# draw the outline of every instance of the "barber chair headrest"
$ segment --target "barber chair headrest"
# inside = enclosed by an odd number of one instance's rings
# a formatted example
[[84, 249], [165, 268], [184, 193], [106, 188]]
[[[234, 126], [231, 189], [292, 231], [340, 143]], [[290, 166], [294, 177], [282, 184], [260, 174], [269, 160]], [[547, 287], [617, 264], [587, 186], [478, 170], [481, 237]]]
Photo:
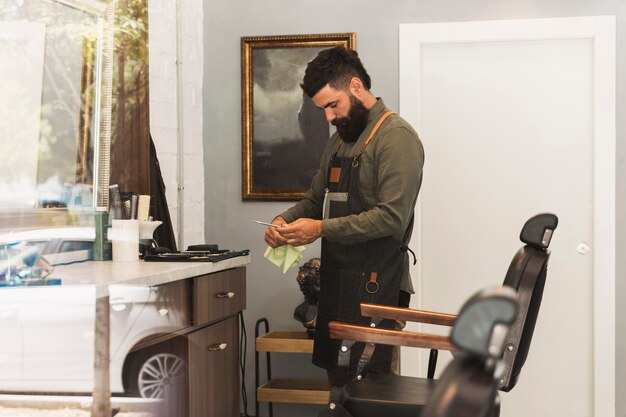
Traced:
[[546, 248], [549, 246], [553, 231], [555, 230], [558, 224], [558, 218], [554, 214], [548, 213], [536, 215], [526, 221], [520, 234], [520, 240], [526, 244], [540, 248]]
[[505, 338], [510, 326], [517, 317], [518, 307], [515, 291], [508, 287], [499, 287], [480, 291], [469, 299], [460, 310], [451, 332], [451, 340], [454, 345], [463, 351], [475, 356], [482, 358], [492, 357], [497, 358], [501, 356]]

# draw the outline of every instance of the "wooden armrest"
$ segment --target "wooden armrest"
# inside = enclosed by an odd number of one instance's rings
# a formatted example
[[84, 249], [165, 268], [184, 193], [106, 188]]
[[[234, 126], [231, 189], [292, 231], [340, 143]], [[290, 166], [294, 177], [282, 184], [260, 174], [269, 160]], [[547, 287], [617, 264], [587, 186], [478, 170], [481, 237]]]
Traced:
[[457, 316], [452, 314], [439, 313], [422, 310], [417, 310], [413, 309], [366, 303], [361, 303], [361, 315], [365, 317], [373, 317], [386, 319], [401, 320], [430, 324], [449, 326], [452, 326]]
[[460, 350], [450, 343], [449, 337], [445, 336], [377, 328], [367, 327], [333, 321], [329, 323], [329, 332], [331, 337], [335, 339], [350, 340], [364, 342], [369, 342], [379, 344], [414, 347], [444, 350], [456, 352]]

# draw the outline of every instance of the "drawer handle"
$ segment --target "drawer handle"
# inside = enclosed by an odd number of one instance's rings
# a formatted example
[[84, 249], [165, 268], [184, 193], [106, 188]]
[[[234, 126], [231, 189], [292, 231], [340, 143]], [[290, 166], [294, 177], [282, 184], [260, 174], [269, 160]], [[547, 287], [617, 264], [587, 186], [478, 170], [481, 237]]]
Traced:
[[227, 343], [217, 343], [212, 345], [207, 348], [208, 351], [221, 351], [226, 349], [227, 347]]
[[216, 294], [216, 298], [221, 299], [229, 299], [234, 298], [235, 294], [235, 293], [230, 291], [228, 292], [221, 292]]

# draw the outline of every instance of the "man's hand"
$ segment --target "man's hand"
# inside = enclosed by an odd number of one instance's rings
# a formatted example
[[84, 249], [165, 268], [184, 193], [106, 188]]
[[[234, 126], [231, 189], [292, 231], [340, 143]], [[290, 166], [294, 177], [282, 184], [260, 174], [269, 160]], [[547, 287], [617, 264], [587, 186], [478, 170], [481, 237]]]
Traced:
[[301, 245], [305, 245], [313, 242], [324, 235], [323, 232], [323, 224], [321, 220], [317, 220], [306, 218], [301, 218], [280, 228], [275, 228], [277, 233], [281, 235], [285, 239], [287, 243], [293, 246]]
[[287, 240], [278, 232], [279, 229], [286, 225], [285, 220], [279, 216], [274, 219], [271, 223], [280, 226], [276, 227], [267, 226], [264, 237], [265, 242], [271, 247], [274, 248], [285, 245], [287, 244]]

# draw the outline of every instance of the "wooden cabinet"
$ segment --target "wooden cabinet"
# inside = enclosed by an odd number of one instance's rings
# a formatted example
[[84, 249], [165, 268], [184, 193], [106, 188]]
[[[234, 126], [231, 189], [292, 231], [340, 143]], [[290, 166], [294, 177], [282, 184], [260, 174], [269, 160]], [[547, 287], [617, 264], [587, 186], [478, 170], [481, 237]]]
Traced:
[[240, 412], [239, 395], [239, 328], [238, 313], [246, 308], [245, 268], [237, 268], [197, 277], [191, 279], [192, 300], [191, 310], [193, 327], [188, 336], [189, 386], [189, 417], [238, 417]]
[[[271, 403], [276, 402], [318, 404], [327, 404], [329, 399], [329, 387], [326, 379], [295, 378], [274, 378], [257, 388], [257, 401]], [[272, 331], [256, 338], [256, 352], [263, 352], [302, 353], [311, 354], [313, 350], [313, 339], [308, 339], [305, 331]]]
[[246, 307], [245, 267], [240, 267], [177, 281], [159, 286], [159, 292], [166, 295], [170, 301], [176, 300], [182, 310], [179, 331], [163, 337], [169, 339], [182, 336], [186, 344], [189, 375], [185, 385], [169, 401], [167, 406], [169, 417], [238, 417], [240, 413], [239, 344], [239, 324], [238, 313]]

